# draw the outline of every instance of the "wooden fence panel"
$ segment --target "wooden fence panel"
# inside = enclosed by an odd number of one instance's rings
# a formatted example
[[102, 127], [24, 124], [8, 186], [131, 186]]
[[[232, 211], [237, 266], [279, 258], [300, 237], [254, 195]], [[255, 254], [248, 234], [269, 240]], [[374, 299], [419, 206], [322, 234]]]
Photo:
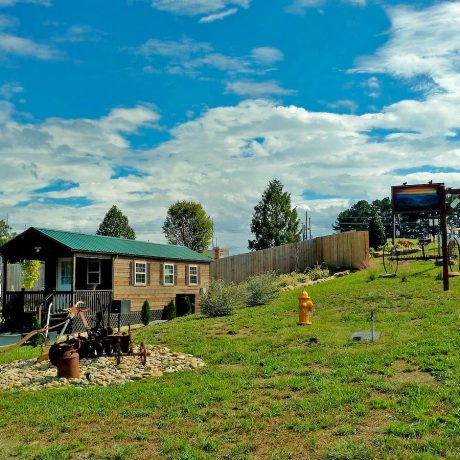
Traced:
[[280, 273], [289, 273], [293, 271], [302, 271], [317, 264], [324, 264], [330, 267], [338, 267], [359, 269], [364, 267], [369, 258], [369, 240], [367, 231], [351, 232], [341, 233], [277, 247], [216, 260], [211, 263], [211, 279], [221, 279], [227, 282], [242, 282], [252, 275], [272, 271]]

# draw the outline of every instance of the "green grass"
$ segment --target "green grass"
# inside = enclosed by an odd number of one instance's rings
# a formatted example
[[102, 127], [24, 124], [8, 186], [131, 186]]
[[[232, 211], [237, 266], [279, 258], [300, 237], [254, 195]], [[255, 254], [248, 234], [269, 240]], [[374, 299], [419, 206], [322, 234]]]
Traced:
[[[175, 351], [187, 352], [204, 359], [208, 366], [200, 370], [183, 372], [112, 387], [0, 393], [0, 458], [43, 459], [91, 458], [96, 459], [347, 459], [460, 459], [460, 356], [459, 307], [460, 279], [451, 279], [452, 291], [442, 292], [442, 283], [435, 280], [439, 269], [431, 263], [413, 263], [405, 283], [398, 278], [370, 280], [366, 271], [309, 287], [308, 291], [315, 304], [312, 327], [297, 327], [297, 297], [300, 290], [286, 292], [268, 306], [238, 309], [231, 317], [207, 319], [194, 315], [137, 331], [135, 339], [166, 345]], [[377, 330], [382, 332], [382, 338], [376, 343], [352, 343], [349, 339], [352, 332], [371, 328], [368, 319], [372, 309], [375, 313]], [[0, 354], [0, 362], [36, 356], [39, 351], [25, 348], [12, 354]], [[318, 344], [308, 343], [311, 337], [317, 337]]]

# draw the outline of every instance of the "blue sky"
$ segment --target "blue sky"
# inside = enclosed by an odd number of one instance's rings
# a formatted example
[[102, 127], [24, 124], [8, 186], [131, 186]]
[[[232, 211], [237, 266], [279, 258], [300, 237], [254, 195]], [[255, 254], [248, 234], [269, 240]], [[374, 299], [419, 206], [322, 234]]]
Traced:
[[405, 181], [416, 182], [434, 179], [458, 187], [460, 124], [459, 100], [460, 2], [353, 0], [60, 0], [0, 0], [0, 178], [3, 184], [0, 212], [18, 230], [31, 225], [94, 231], [108, 208], [115, 202], [128, 216], [140, 238], [163, 242], [161, 228], [168, 205], [178, 199], [200, 200], [216, 223], [218, 242], [231, 248], [233, 253], [246, 251], [251, 213], [269, 179], [280, 178], [299, 209], [309, 209], [315, 235], [330, 233], [336, 213], [360, 198], [373, 199], [388, 195], [390, 186]]

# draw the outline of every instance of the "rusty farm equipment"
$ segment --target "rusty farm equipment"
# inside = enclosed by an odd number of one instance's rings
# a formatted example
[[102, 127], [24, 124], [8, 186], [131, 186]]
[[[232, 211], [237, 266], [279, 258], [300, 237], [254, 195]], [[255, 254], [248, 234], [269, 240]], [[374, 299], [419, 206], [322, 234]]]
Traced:
[[[99, 321], [92, 329], [88, 324], [85, 314], [87, 310], [81, 301], [67, 311], [67, 317], [65, 321], [51, 327], [49, 323], [44, 327], [28, 334], [18, 343], [1, 351], [8, 351], [17, 348], [37, 334], [43, 336], [42, 353], [36, 362], [42, 362], [48, 358], [52, 364], [58, 367], [58, 376], [62, 377], [73, 378], [79, 375], [79, 359], [90, 358], [113, 357], [119, 365], [125, 356], [139, 356], [142, 365], [146, 365], [148, 353], [143, 342], [139, 345], [138, 350], [134, 351], [130, 327], [127, 332], [116, 331], [110, 327], [104, 328]], [[66, 340], [61, 340], [70, 321], [78, 314], [85, 329], [85, 333], [74, 336], [68, 335]], [[55, 343], [49, 346], [48, 331], [62, 327], [61, 331]]]

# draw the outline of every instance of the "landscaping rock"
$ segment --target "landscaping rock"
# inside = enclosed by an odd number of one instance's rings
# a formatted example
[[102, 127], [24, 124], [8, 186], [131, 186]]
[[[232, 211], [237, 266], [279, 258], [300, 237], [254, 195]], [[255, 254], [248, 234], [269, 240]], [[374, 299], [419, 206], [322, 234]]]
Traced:
[[14, 361], [5, 365], [0, 365], [0, 390], [28, 390], [32, 391], [55, 388], [93, 386], [107, 386], [113, 384], [121, 384], [150, 377], [160, 377], [165, 373], [172, 373], [183, 370], [199, 369], [205, 365], [203, 361], [191, 355], [182, 353], [171, 353], [168, 348], [154, 345], [146, 345], [149, 354], [146, 366], [142, 366], [139, 357], [123, 357], [121, 365], [116, 364], [115, 358], [84, 359], [80, 361], [81, 378], [67, 379], [57, 379], [57, 369], [48, 362], [37, 364], [35, 359], [24, 361]]

